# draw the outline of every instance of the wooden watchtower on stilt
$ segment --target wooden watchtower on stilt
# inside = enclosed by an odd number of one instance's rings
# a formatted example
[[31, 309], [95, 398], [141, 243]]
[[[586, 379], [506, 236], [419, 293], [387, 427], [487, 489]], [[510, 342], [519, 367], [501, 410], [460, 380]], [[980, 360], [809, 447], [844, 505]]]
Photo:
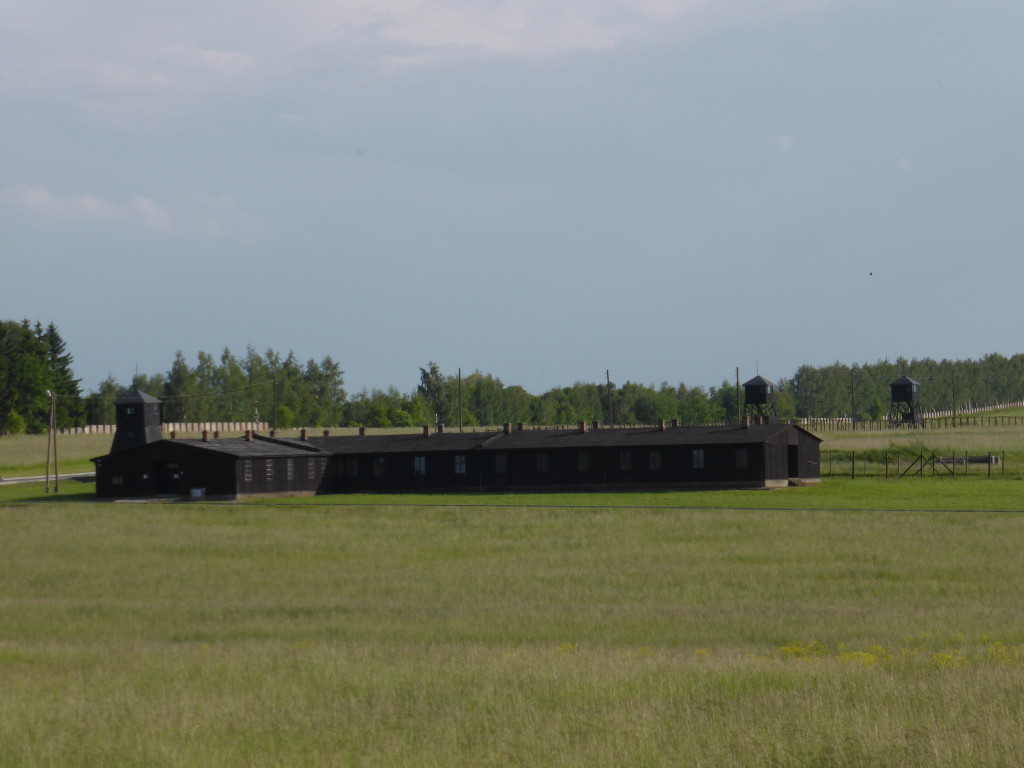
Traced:
[[913, 428], [921, 425], [920, 383], [904, 375], [890, 382], [891, 400], [888, 421], [890, 427], [908, 426]]
[[751, 422], [762, 424], [773, 423], [777, 421], [777, 416], [775, 406], [775, 384], [759, 375], [743, 384], [745, 401], [744, 416], [750, 418]]

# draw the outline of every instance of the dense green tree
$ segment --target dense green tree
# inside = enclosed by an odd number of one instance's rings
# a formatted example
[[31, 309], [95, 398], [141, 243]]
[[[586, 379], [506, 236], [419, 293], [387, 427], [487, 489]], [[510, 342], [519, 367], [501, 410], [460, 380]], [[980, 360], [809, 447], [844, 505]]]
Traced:
[[[92, 393], [87, 400], [87, 420], [89, 424], [100, 424], [109, 425], [115, 423], [116, 415], [115, 402], [124, 393], [111, 374], [100, 383], [96, 392]], [[159, 396], [163, 388], [157, 390], [140, 387], [145, 392]], [[138, 374], [133, 382], [139, 380]]]
[[430, 421], [436, 424], [450, 424], [457, 423], [458, 419], [456, 382], [449, 376], [442, 374], [437, 363], [431, 361], [426, 368], [420, 368], [420, 383], [417, 388], [418, 393], [422, 396], [428, 408], [428, 414], [432, 414]]
[[[29, 432], [41, 432], [47, 430], [50, 419], [50, 392], [54, 393], [58, 429], [78, 426], [84, 422], [84, 406], [79, 388], [79, 381], [74, 378], [71, 367], [72, 359], [56, 326], [52, 323], [45, 327], [37, 322], [34, 326], [26, 319], [19, 323], [11, 321], [0, 321], [0, 423], [24, 424], [24, 429]], [[17, 420], [7, 415], [17, 413]]]

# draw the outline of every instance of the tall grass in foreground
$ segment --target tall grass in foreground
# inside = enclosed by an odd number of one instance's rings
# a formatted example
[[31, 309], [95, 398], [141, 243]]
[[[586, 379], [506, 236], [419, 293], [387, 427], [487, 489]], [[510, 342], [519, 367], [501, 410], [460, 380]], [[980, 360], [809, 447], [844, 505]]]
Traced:
[[856, 766], [1014, 765], [1024, 747], [1024, 615], [1020, 610], [1022, 517], [1010, 514], [449, 507], [306, 507], [36, 504], [0, 509], [0, 763], [19, 766], [674, 765]]

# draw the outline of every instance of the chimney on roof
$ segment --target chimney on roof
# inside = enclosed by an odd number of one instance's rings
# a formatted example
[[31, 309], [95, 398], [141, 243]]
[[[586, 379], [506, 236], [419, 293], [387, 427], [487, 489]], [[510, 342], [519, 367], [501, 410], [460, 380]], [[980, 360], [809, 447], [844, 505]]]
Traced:
[[324, 429], [322, 435], [323, 433], [323, 437], [329, 437], [330, 435], [330, 430], [328, 429]]
[[591, 426], [593, 430], [597, 430], [601, 427], [601, 422], [597, 419], [593, 420]]
[[253, 442], [253, 430], [246, 430], [245, 433], [245, 438], [246, 442]]
[[423, 425], [423, 437], [425, 438], [429, 438], [431, 434], [431, 429], [429, 425]]
[[[364, 426], [360, 426], [358, 432], [359, 436], [366, 436], [366, 427]], [[325, 437], [326, 435], [326, 430], [325, 432]]]
[[666, 431], [666, 423], [665, 419], [659, 419], [658, 424], [658, 430], [663, 432]]
[[170, 439], [172, 440], [176, 439], [176, 430], [171, 430], [170, 433]]
[[517, 430], [520, 431], [525, 431], [525, 424], [521, 422], [517, 424]]
[[213, 433], [213, 437], [214, 439], [218, 439], [220, 438], [220, 434], [219, 430], [215, 430]]
[[276, 430], [270, 430], [269, 435], [270, 438], [276, 438], [277, 434]]
[[512, 430], [512, 422], [506, 422], [503, 426], [503, 434], [507, 436], [511, 434]]
[[442, 423], [438, 423], [437, 426], [437, 434], [443, 434], [445, 430], [445, 425]]
[[303, 441], [308, 441], [308, 436], [307, 429], [305, 428], [301, 428], [300, 431], [300, 440]]
[[587, 421], [579, 421], [578, 424], [578, 430], [580, 434], [587, 434]]
[[673, 420], [672, 418], [672, 426], [675, 427], [679, 427], [680, 425], [680, 421], [678, 418], [674, 418]]
[[205, 429], [203, 430], [202, 431], [202, 442], [207, 443], [209, 442], [209, 431]]
[[745, 416], [743, 422], [743, 428], [745, 429], [749, 429], [751, 425], [751, 420], [750, 416]]

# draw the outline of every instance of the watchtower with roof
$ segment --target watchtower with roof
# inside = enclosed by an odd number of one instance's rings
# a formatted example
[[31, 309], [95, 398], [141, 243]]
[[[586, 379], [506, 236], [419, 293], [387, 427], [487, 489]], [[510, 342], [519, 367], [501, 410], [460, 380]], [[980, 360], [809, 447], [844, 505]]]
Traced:
[[904, 375], [890, 382], [891, 401], [888, 419], [890, 427], [908, 426], [913, 427], [921, 425], [920, 382]]
[[115, 404], [116, 418], [116, 430], [111, 448], [111, 454], [161, 440], [162, 409], [160, 400], [137, 389], [135, 391], [118, 399]]
[[744, 409], [744, 416], [749, 418], [753, 423], [771, 423], [777, 420], [775, 405], [775, 384], [759, 375], [743, 384], [745, 404]]

